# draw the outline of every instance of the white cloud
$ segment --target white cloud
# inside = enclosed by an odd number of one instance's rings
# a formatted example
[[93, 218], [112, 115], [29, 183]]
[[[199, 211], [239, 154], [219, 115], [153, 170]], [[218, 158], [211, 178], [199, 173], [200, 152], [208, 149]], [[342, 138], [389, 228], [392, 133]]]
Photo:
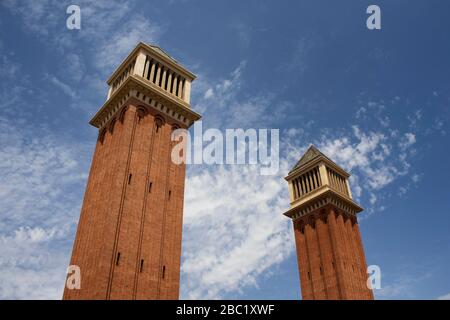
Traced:
[[361, 118], [365, 118], [366, 116], [367, 109], [364, 107], [360, 107], [357, 111], [355, 116], [357, 119]]
[[[213, 80], [201, 71], [197, 72], [199, 75], [192, 88], [192, 93], [193, 109], [201, 113], [212, 113], [212, 116], [220, 115], [213, 122], [218, 126], [223, 123], [224, 117], [229, 117], [229, 112], [226, 114], [221, 114], [220, 110], [225, 110], [229, 108], [231, 103], [236, 102], [236, 95], [240, 91], [242, 84], [242, 78], [241, 80], [242, 70], [245, 68], [246, 62], [242, 61], [230, 74], [229, 76], [224, 79], [215, 79]], [[211, 104], [212, 100], [212, 96], [215, 104]]]
[[1, 4], [9, 9], [16, 14], [21, 16], [25, 30], [44, 36], [48, 36], [51, 31], [50, 30], [56, 26], [60, 17], [60, 12], [65, 13], [65, 9], [64, 4], [59, 1], [48, 0], [30, 1], [25, 2], [14, 0], [4, 0]]
[[47, 241], [53, 238], [58, 232], [59, 231], [55, 228], [54, 228], [50, 230], [46, 230], [40, 227], [33, 227], [35, 228], [27, 227], [21, 227], [17, 230], [15, 230], [14, 240], [16, 240], [22, 242], [35, 243], [40, 242]]
[[[358, 108], [355, 114], [355, 118], [361, 120], [366, 120], [370, 119], [372, 121], [376, 121], [382, 128], [388, 129], [391, 124], [391, 120], [390, 116], [386, 112], [386, 103], [382, 100], [380, 101], [372, 101], [364, 102], [360, 101], [363, 105]], [[391, 100], [391, 103], [398, 103], [398, 97]]]
[[372, 193], [370, 196], [370, 200], [369, 200], [371, 205], [374, 205], [376, 203], [377, 199], [376, 195]]
[[[227, 167], [221, 166], [214, 169], [190, 174], [186, 184], [184, 245], [184, 261], [182, 269], [185, 277], [182, 296], [186, 298], [220, 298], [230, 294], [235, 297], [240, 292], [249, 286], [255, 286], [261, 274], [285, 259], [293, 251], [293, 235], [290, 225], [290, 220], [281, 214], [287, 209], [289, 201], [285, 182], [281, 176], [260, 176], [257, 166], [235, 166]], [[285, 162], [282, 172], [287, 170]], [[239, 189], [232, 187], [239, 185]]]
[[140, 41], [149, 43], [151, 44], [156, 42], [159, 37], [162, 29], [158, 26], [151, 24], [148, 19], [141, 15], [137, 15], [132, 18], [126, 19], [130, 21], [122, 25], [120, 29], [116, 29], [107, 39], [107, 41], [103, 41], [99, 47], [96, 57], [96, 64], [97, 68], [102, 70], [107, 69], [113, 70], [113, 68], [117, 67], [120, 63]]
[[307, 60], [308, 56], [316, 44], [308, 37], [302, 37], [295, 41], [294, 46], [293, 52], [289, 60], [279, 65], [278, 70], [283, 71], [287, 70], [293, 73], [295, 77], [297, 77], [304, 73], [308, 69]]
[[1, 55], [0, 58], [0, 73], [3, 77], [11, 79], [13, 79], [18, 76], [18, 73], [20, 69], [20, 65], [11, 61], [7, 55]]
[[287, 137], [291, 138], [295, 138], [300, 136], [304, 134], [304, 129], [302, 128], [289, 128], [286, 132]]
[[399, 142], [399, 146], [403, 151], [407, 149], [415, 143], [416, 143], [416, 138], [415, 134], [411, 133], [405, 133], [403, 137], [401, 138]]
[[[283, 120], [290, 119], [302, 119], [305, 128], [311, 125], [311, 121], [304, 120], [301, 115], [297, 112], [297, 106], [290, 102], [276, 99], [276, 95], [271, 92], [261, 92], [257, 94], [247, 95], [245, 91], [245, 80], [243, 76], [246, 66], [246, 62], [244, 59], [228, 76], [217, 79], [212, 79], [201, 71], [198, 71], [199, 79], [194, 82], [192, 94], [193, 109], [202, 114], [205, 122], [212, 124], [216, 128], [279, 128]], [[276, 109], [276, 114], [272, 111]]]
[[14, 123], [0, 116], [0, 201], [2, 205], [0, 211], [0, 299], [42, 299], [46, 298], [59, 299], [64, 285], [64, 276], [73, 240], [69, 235], [73, 235], [76, 220], [79, 214], [80, 201], [86, 176], [87, 168], [80, 165], [88, 162], [89, 147], [75, 145], [60, 141], [55, 137], [40, 132], [38, 128], [29, 126], [26, 122]]
[[[0, 104], [0, 188], [0, 287], [0, 299], [60, 299], [64, 283], [65, 271], [69, 258], [85, 180], [92, 145], [78, 144], [70, 142], [50, 133], [46, 128], [46, 124], [27, 120], [34, 116], [27, 108], [32, 93], [38, 89], [29, 79], [29, 74], [8, 56], [0, 55], [0, 94], [2, 98]], [[39, 94], [33, 94], [34, 109], [40, 103]], [[16, 86], [17, 75], [20, 74], [21, 82]], [[47, 75], [47, 81], [57, 80]]]
[[204, 97], [204, 99], [208, 99], [213, 97], [214, 95], [213, 89], [211, 88], [210, 88], [205, 92]]
[[413, 174], [411, 179], [413, 179], [411, 180], [415, 183], [418, 183], [420, 181], [421, 177], [421, 175], [417, 174]]
[[[14, 116], [18, 116], [23, 111], [16, 106], [22, 101], [24, 97], [34, 92], [33, 91], [29, 77], [26, 73], [23, 73], [22, 65], [12, 59], [12, 55], [0, 54], [0, 97], [2, 98], [0, 104], [0, 110], [6, 114], [14, 114]], [[16, 81], [20, 73], [20, 81]], [[0, 42], [0, 50], [3, 49]], [[10, 107], [14, 105], [14, 109]]]
[[399, 271], [391, 273], [382, 272], [381, 283], [381, 288], [374, 291], [375, 295], [377, 299], [417, 299], [417, 294], [420, 290], [420, 285], [432, 277], [433, 273], [430, 271], [423, 271], [423, 266], [419, 265], [419, 266], [416, 265], [412, 267], [408, 266], [402, 266], [400, 272]]
[[413, 129], [417, 129], [422, 118], [423, 117], [422, 110], [418, 109], [420, 110], [416, 110], [413, 114], [408, 116], [407, 118], [409, 122], [409, 126]]
[[67, 231], [56, 227], [47, 230], [40, 227], [21, 227], [9, 235], [0, 235], [0, 299], [60, 299], [62, 295], [62, 291], [64, 286], [65, 270], [64, 266], [68, 264], [68, 254], [63, 250], [58, 249], [58, 245], [66, 241]]
[[408, 171], [409, 165], [406, 158], [399, 161], [391, 154], [391, 150], [396, 147], [387, 137], [383, 132], [370, 132], [364, 133], [358, 126], [353, 126], [353, 136], [349, 135], [344, 135], [338, 138], [332, 139], [328, 136], [322, 137], [319, 143], [319, 149], [339, 164], [345, 169], [359, 177], [359, 183], [363, 183], [369, 190], [378, 190], [392, 183], [397, 177], [405, 175]]
[[51, 82], [54, 86], [60, 90], [65, 94], [72, 98], [76, 98], [76, 93], [71, 86], [63, 82], [55, 76], [53, 75], [46, 74], [44, 77], [46, 79]]
[[437, 298], [437, 300], [450, 300], [450, 293], [444, 295], [442, 295]]
[[400, 189], [399, 190], [398, 194], [401, 196], [405, 195], [408, 191], [408, 187], [402, 186], [398, 188]]
[[72, 97], [78, 96], [82, 99], [97, 98], [99, 93], [94, 86], [89, 92], [89, 86], [83, 86], [83, 94], [79, 94], [80, 87], [76, 86], [86, 75], [86, 65], [95, 66], [89, 70], [88, 79], [92, 82], [104, 81], [135, 46], [140, 41], [153, 43], [158, 40], [162, 32], [162, 26], [142, 14], [134, 0], [117, 2], [105, 0], [92, 1], [82, 0], [77, 3], [81, 9], [81, 29], [75, 31], [66, 29], [64, 17], [67, 6], [72, 3], [53, 0], [46, 0], [26, 2], [8, 0], [1, 3], [14, 14], [20, 17], [24, 29], [36, 36], [57, 52], [66, 57], [50, 77], [51, 82], [68, 95]]
[[235, 22], [231, 24], [231, 28], [237, 33], [237, 38], [238, 36], [239, 43], [242, 47], [247, 48], [249, 47], [251, 40], [251, 34], [252, 28], [242, 22]]
[[69, 78], [75, 82], [80, 82], [84, 76], [86, 71], [85, 63], [84, 62], [82, 57], [78, 54], [71, 52], [65, 56], [63, 64], [60, 68], [64, 68], [66, 72], [65, 73], [66, 77]]

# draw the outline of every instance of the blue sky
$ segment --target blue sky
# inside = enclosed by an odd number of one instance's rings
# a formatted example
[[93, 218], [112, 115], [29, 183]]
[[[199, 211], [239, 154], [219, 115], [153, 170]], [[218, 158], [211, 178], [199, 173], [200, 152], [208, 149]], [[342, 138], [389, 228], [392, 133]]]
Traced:
[[[107, 90], [105, 81], [130, 50], [140, 41], [159, 45], [198, 76], [192, 87], [192, 107], [203, 115], [203, 128], [280, 128], [280, 172], [273, 176], [260, 176], [253, 166], [189, 165], [186, 185], [181, 298], [299, 299], [300, 291], [291, 224], [281, 213], [289, 206], [287, 187], [283, 177], [312, 142], [351, 173], [353, 194], [365, 209], [359, 219], [368, 263], [381, 266], [381, 289], [374, 292], [378, 299], [427, 299], [450, 298], [449, 209], [450, 154], [448, 141], [450, 112], [450, 45], [448, 38], [450, 4], [445, 1], [207, 1], [193, 0], [151, 1], [78, 1], [81, 11], [81, 30], [67, 30], [67, 1], [21, 1], [1, 0], [0, 7], [0, 299], [41, 298], [60, 299], [97, 131], [87, 123], [106, 98]], [[371, 31], [366, 28], [366, 7], [371, 4], [380, 5], [382, 17], [382, 30]]]

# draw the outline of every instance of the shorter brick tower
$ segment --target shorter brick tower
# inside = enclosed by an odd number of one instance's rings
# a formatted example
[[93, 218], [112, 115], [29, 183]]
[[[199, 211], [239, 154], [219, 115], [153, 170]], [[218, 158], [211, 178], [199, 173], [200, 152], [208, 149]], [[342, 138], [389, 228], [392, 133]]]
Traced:
[[358, 204], [353, 202], [348, 180], [349, 174], [323, 154], [312, 145], [285, 178], [289, 184], [291, 208], [284, 214], [293, 220], [302, 295], [303, 300], [320, 299], [329, 299], [333, 300], [346, 299], [373, 300], [373, 293], [367, 286], [367, 268], [363, 246], [356, 215], [363, 210]]

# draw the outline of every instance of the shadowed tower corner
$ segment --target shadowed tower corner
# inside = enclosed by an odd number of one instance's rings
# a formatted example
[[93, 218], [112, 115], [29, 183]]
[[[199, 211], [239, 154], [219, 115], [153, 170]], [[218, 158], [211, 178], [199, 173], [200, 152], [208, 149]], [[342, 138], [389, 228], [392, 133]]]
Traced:
[[291, 208], [285, 213], [293, 222], [302, 295], [303, 300], [320, 299], [351, 299], [370, 300], [374, 299], [372, 290], [367, 287], [367, 266], [361, 237], [357, 220], [357, 214], [363, 210], [357, 203], [353, 201], [348, 180], [349, 174], [323, 154], [316, 147], [311, 146], [285, 178], [288, 182], [291, 204]]
[[81, 289], [64, 289], [63, 299], [179, 299], [180, 268], [185, 168], [184, 164], [176, 165], [171, 160], [171, 133], [176, 128], [188, 128], [201, 116], [190, 109], [190, 88], [195, 76], [157, 46], [139, 43], [112, 75], [108, 81], [109, 89], [107, 100], [90, 122], [99, 132], [85, 193], [70, 264], [79, 266], [81, 273]]

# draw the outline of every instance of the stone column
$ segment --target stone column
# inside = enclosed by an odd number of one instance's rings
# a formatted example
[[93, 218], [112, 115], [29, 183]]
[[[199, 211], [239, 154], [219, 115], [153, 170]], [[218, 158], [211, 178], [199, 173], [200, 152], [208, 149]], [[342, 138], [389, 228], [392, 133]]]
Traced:
[[352, 194], [349, 183], [348, 179], [349, 178], [345, 179], [347, 192], [349, 197], [352, 198]]
[[150, 72], [149, 79], [152, 83], [154, 75], [155, 74], [156, 62], [157, 61], [153, 60], [149, 63], [151, 63]]
[[178, 82], [179, 88], [177, 96], [181, 99], [182, 98], [183, 90], [184, 90], [183, 85], [183, 80], [180, 76], [179, 80], [179, 84]]
[[143, 51], [139, 51], [136, 57], [136, 60], [135, 65], [133, 71], [133, 75], [143, 76], [146, 59], [146, 55]]
[[155, 84], [159, 86], [161, 74], [161, 70], [162, 66], [159, 64], [158, 63], [156, 74]]
[[189, 104], [190, 102], [190, 96], [191, 82], [187, 79], [186, 78], [183, 93], [183, 100]]
[[173, 83], [173, 87], [171, 91], [171, 93], [175, 95], [176, 93], [178, 81], [178, 76], [174, 74], [173, 78], [172, 79]]
[[170, 93], [170, 89], [172, 81], [172, 72], [168, 71], [167, 86], [167, 91], [169, 91]]
[[143, 76], [146, 80], [149, 72], [150, 62], [150, 61], [147, 57], [146, 60], [144, 70]]

